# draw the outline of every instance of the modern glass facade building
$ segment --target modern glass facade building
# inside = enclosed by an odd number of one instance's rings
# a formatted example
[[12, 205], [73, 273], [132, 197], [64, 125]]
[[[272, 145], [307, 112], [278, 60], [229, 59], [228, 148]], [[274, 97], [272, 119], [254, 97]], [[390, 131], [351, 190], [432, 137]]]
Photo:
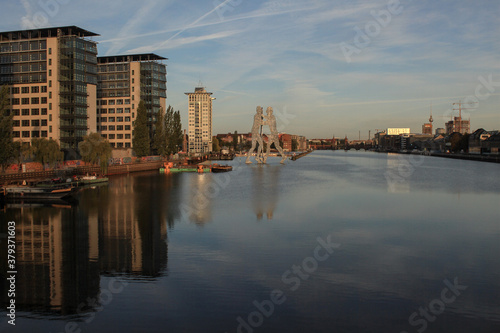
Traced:
[[113, 148], [132, 148], [133, 125], [137, 115], [138, 104], [142, 99], [148, 111], [148, 119], [151, 132], [149, 137], [153, 138], [153, 124], [160, 109], [166, 110], [166, 65], [161, 62], [167, 58], [152, 54], [138, 54], [134, 55], [125, 55], [98, 57], [97, 126], [98, 132], [111, 143]]
[[0, 85], [10, 85], [10, 98], [11, 110], [14, 114], [14, 125], [13, 132], [15, 140], [28, 143], [31, 139], [40, 137], [51, 138], [59, 142], [62, 149], [69, 151], [77, 151], [79, 143], [87, 133], [96, 131], [97, 54], [97, 44], [89, 38], [99, 35], [75, 26], [16, 31], [0, 32]]

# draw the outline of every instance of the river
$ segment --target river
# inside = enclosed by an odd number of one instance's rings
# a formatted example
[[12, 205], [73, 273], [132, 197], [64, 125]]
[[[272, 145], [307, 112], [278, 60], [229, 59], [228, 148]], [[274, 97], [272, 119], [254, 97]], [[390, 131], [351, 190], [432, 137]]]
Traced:
[[[112, 177], [108, 185], [81, 190], [77, 195], [78, 203], [71, 205], [9, 205], [0, 213], [2, 224], [2, 293], [3, 309], [0, 313], [0, 332], [385, 332], [500, 332], [500, 164], [431, 157], [349, 151], [319, 151], [280, 166], [278, 158], [270, 158], [267, 165], [245, 164], [241, 157], [229, 162], [235, 169], [230, 173], [210, 174], [148, 172]], [[7, 220], [16, 223], [16, 262], [15, 297], [8, 296], [9, 284], [6, 264]], [[15, 301], [16, 326], [11, 326], [5, 309], [13, 297]]]

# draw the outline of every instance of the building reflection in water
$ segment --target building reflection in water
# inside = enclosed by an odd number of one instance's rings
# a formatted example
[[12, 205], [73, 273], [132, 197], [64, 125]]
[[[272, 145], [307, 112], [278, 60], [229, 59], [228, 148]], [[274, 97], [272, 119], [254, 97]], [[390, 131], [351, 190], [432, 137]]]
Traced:
[[[132, 277], [149, 278], [157, 277], [166, 271], [167, 259], [167, 229], [161, 203], [163, 191], [155, 187], [162, 186], [157, 182], [141, 182], [141, 176], [123, 176], [115, 179], [107, 186], [97, 188], [99, 195], [95, 195], [89, 191], [83, 193], [80, 202], [88, 212], [89, 222], [96, 221], [92, 224], [93, 232], [99, 235], [97, 244], [92, 244], [92, 249], [98, 253], [100, 270], [104, 274], [113, 274], [114, 271], [128, 274]], [[144, 186], [143, 183], [149, 183], [149, 187]], [[94, 203], [95, 198], [98, 198], [99, 202]]]
[[99, 270], [97, 262], [90, 260], [89, 243], [90, 238], [88, 224], [76, 215], [74, 208], [34, 206], [9, 208], [6, 218], [16, 221], [16, 252], [17, 258], [16, 293], [16, 308], [25, 311], [31, 311], [42, 314], [75, 314], [79, 304], [90, 298], [96, 297], [99, 292]]
[[[35, 205], [29, 206], [7, 207], [5, 211], [0, 213], [3, 221], [16, 221], [17, 270], [16, 307], [21, 311], [27, 311], [43, 315], [56, 315], [81, 314], [82, 304], [86, 304], [85, 311], [95, 311], [87, 305], [89, 299], [99, 299], [100, 291], [100, 275], [117, 276], [131, 280], [150, 280], [166, 274], [168, 253], [167, 240], [167, 220], [171, 225], [179, 216], [178, 208], [173, 209], [178, 194], [170, 192], [178, 187], [175, 180], [164, 183], [156, 181], [141, 181], [141, 175], [117, 177], [108, 185], [84, 190], [79, 194], [79, 205], [66, 207]], [[6, 292], [1, 295], [4, 305], [8, 301]], [[6, 233], [5, 224], [2, 224], [2, 233]], [[5, 278], [1, 285], [6, 287]], [[7, 267], [0, 267], [4, 273]], [[2, 266], [7, 262], [2, 258]]]
[[265, 213], [268, 220], [273, 219], [273, 215], [277, 204], [279, 193], [278, 188], [280, 172], [281, 172], [282, 165], [256, 165], [251, 167], [251, 172], [252, 176], [251, 180], [252, 200], [253, 208], [258, 220], [261, 220]]
[[413, 167], [410, 163], [406, 155], [399, 154], [393, 153], [388, 153], [387, 164], [387, 168], [384, 174], [387, 182], [388, 193], [410, 193], [410, 177], [412, 173]]
[[177, 176], [185, 176], [188, 183], [189, 194], [186, 199], [187, 204], [180, 204], [181, 209], [185, 218], [194, 223], [200, 225], [202, 225], [208, 222], [212, 219], [212, 211], [211, 207], [213, 198], [217, 197], [218, 192], [221, 190], [220, 186], [214, 182], [214, 175], [206, 173], [208, 174], [200, 174], [196, 175], [188, 174]]

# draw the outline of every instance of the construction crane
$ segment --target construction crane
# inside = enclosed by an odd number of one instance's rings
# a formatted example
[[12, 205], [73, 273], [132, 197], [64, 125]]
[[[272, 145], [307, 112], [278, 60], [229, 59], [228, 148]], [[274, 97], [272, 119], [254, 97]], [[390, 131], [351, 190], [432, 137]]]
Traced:
[[[458, 133], [461, 133], [462, 135], [462, 110], [475, 109], [473, 108], [463, 108], [462, 105], [463, 104], [462, 101], [457, 102], [459, 103], [453, 103], [454, 107], [456, 105], [458, 105], [459, 116], [459, 120]], [[472, 102], [469, 104], [474, 104], [478, 102]], [[452, 109], [455, 111], [457, 111], [457, 109]]]

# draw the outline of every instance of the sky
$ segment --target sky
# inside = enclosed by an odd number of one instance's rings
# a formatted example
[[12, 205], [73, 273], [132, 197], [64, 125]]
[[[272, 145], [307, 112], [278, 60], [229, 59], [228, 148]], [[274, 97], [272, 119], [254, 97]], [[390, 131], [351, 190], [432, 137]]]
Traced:
[[383, 0], [377, 1], [339, 0], [144, 0], [140, 1], [124, 0], [3, 0], [0, 15], [0, 31], [75, 25], [101, 35], [92, 39], [97, 42], [99, 55], [115, 55], [133, 53], [155, 53], [167, 58], [167, 104], [180, 111], [183, 124], [187, 126], [187, 93], [201, 85], [213, 94], [213, 134], [233, 132], [250, 133], [256, 106], [273, 107], [280, 131], [315, 138], [345, 137], [367, 139], [369, 134], [388, 127], [409, 128], [415, 133], [420, 133], [422, 124], [427, 122], [432, 108], [435, 128], [442, 127], [454, 115], [458, 116], [458, 103], [462, 102], [462, 118], [471, 120], [471, 129], [500, 130], [500, 0]]

